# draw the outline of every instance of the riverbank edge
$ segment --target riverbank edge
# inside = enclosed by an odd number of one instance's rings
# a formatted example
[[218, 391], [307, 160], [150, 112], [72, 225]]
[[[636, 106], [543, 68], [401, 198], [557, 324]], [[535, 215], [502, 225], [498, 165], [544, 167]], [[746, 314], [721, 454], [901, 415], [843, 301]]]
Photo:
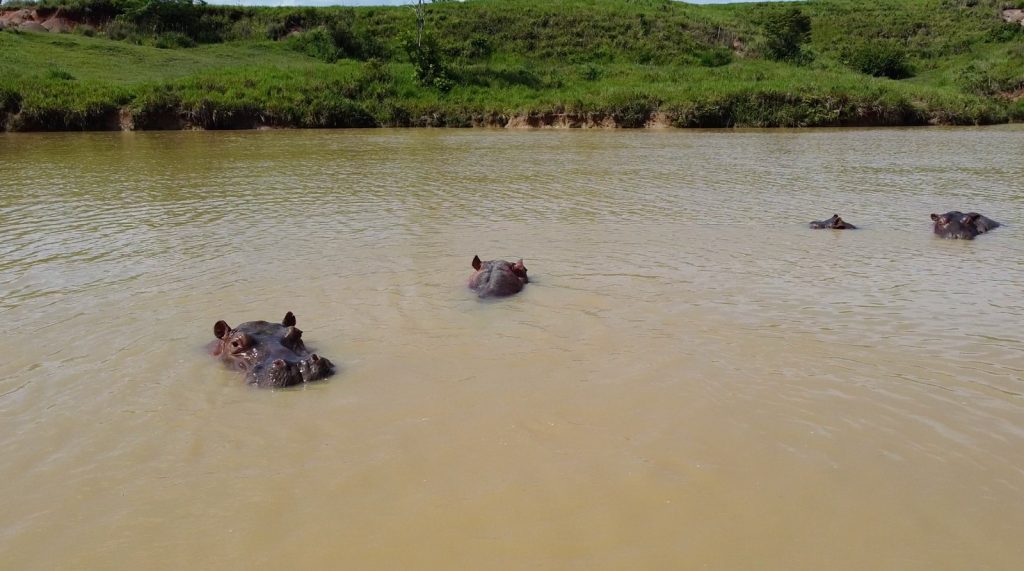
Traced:
[[[100, 111], [70, 126], [26, 120], [19, 112], [0, 115], [0, 132], [138, 131], [211, 130], [256, 130], [316, 128], [479, 128], [524, 130], [537, 129], [643, 129], [704, 128], [841, 128], [929, 126], [973, 126], [1017, 123], [1022, 119], [1009, 114], [978, 117], [964, 117], [948, 111], [919, 108], [844, 112], [837, 110], [829, 120], [817, 115], [812, 121], [793, 121], [758, 124], [735, 123], [727, 114], [717, 113], [710, 114], [658, 111], [626, 117], [614, 112], [600, 111], [579, 112], [461, 113], [430, 112], [392, 124], [381, 124], [366, 116], [358, 116], [327, 127], [285, 123], [258, 111], [227, 114], [197, 114], [191, 111], [142, 112], [129, 106]], [[781, 114], [793, 119], [792, 108], [780, 108]]]

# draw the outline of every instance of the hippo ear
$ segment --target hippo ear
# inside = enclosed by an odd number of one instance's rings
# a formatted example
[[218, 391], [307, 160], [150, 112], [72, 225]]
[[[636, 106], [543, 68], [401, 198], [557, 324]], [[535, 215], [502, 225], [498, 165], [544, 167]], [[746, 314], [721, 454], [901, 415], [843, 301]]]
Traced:
[[284, 336], [284, 340], [290, 343], [294, 343], [301, 339], [302, 334], [301, 330], [293, 326], [289, 326]]
[[526, 271], [526, 270], [523, 259], [519, 259], [514, 265], [514, 269], [517, 270]]
[[477, 255], [475, 255], [472, 261], [472, 266], [475, 270], [479, 270], [482, 264], [482, 263], [480, 259]]
[[834, 218], [840, 219], [840, 216], [836, 213], [834, 213], [833, 215], [833, 219]]
[[296, 318], [292, 312], [288, 311], [284, 317], [282, 321], [282, 325], [289, 327], [296, 325]]
[[229, 325], [225, 321], [221, 320], [215, 323], [214, 330], [215, 337], [219, 339], [223, 339], [227, 336], [231, 329]]
[[936, 221], [938, 221], [939, 217], [939, 215], [932, 213], [930, 216], [931, 220]]
[[980, 217], [979, 213], [972, 212], [967, 214], [961, 219], [961, 223], [973, 223]]

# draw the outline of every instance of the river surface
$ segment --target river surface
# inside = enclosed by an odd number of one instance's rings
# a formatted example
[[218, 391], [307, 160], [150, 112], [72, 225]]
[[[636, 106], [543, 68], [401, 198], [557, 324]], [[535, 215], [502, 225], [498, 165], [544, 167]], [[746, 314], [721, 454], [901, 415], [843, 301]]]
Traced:
[[[0, 347], [0, 565], [5, 569], [375, 569], [764, 569], [1012, 570], [1024, 561], [1024, 127], [766, 131], [565, 131], [415, 130], [30, 134], [0, 135], [0, 317], [7, 332]], [[216, 321], [278, 320], [293, 310], [308, 346], [340, 365], [326, 382], [285, 390], [254, 389], [203, 352]], [[481, 302], [465, 287], [473, 256], [525, 260], [532, 282], [514, 298]], [[1005, 225], [971, 242], [933, 237], [930, 212], [978, 210]], [[837, 213], [861, 228], [855, 231], [808, 230], [806, 222]]]

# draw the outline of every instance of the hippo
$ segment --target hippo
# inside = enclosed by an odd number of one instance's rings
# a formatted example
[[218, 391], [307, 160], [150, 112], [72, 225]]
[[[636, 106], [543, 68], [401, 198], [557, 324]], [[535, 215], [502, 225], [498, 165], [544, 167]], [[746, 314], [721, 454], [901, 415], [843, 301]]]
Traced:
[[998, 222], [974, 212], [964, 213], [957, 211], [951, 211], [941, 215], [933, 213], [929, 216], [934, 222], [934, 233], [942, 238], [972, 240], [978, 235], [1001, 226]]
[[831, 218], [824, 220], [810, 222], [809, 227], [812, 229], [856, 229], [857, 227], [844, 221], [838, 214], [834, 214]]
[[223, 320], [217, 322], [214, 326], [215, 341], [211, 342], [209, 348], [212, 355], [218, 357], [229, 367], [246, 372], [246, 383], [261, 387], [280, 388], [327, 378], [333, 373], [334, 366], [328, 359], [309, 353], [301, 339], [302, 331], [295, 327], [296, 318], [289, 310], [280, 324], [263, 321], [249, 321], [232, 328]]
[[521, 258], [514, 264], [504, 260], [481, 261], [477, 255], [473, 257], [472, 266], [476, 272], [469, 278], [469, 288], [477, 292], [480, 298], [495, 296], [507, 296], [517, 293], [522, 290], [524, 284], [528, 283], [527, 270]]

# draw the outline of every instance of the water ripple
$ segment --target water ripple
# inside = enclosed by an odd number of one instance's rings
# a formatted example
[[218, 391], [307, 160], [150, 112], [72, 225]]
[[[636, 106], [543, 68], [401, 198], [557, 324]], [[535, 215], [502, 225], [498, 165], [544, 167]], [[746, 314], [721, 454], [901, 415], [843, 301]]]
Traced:
[[[845, 498], [871, 507], [870, 521], [902, 521], [902, 514], [938, 510], [943, 519], [997, 539], [1023, 520], [1010, 509], [1024, 487], [1024, 238], [1022, 128], [847, 130], [701, 132], [291, 131], [264, 133], [139, 133], [0, 135], [0, 310], [11, 334], [0, 355], [0, 479], [22, 491], [6, 508], [19, 525], [1, 539], [30, 554], [20, 536], [61, 526], [39, 503], [79, 506], [96, 525], [52, 536], [72, 563], [77, 555], [119, 551], [109, 537], [136, 539], [122, 522], [222, 521], [239, 506], [264, 506], [267, 483], [292, 504], [251, 520], [267, 524], [301, 498], [289, 494], [294, 482], [365, 505], [351, 531], [386, 513], [409, 513], [391, 502], [427, 480], [453, 483], [449, 495], [537, 501], [531, 522], [561, 517], [544, 512], [552, 498], [569, 497], [569, 514], [611, 489], [675, 497], [687, 490], [710, 493], [715, 510], [738, 501], [727, 523], [751, 512], [782, 513], [816, 481], [823, 498]], [[239, 379], [202, 356], [214, 320], [272, 319], [294, 310], [312, 344], [343, 366], [343, 375], [308, 394], [242, 391]], [[525, 260], [533, 281], [521, 295], [483, 304], [464, 288], [472, 256]], [[944, 241], [931, 236], [929, 212], [976, 209], [1006, 225], [972, 242]], [[806, 223], [836, 213], [863, 228], [852, 232], [811, 231]], [[987, 489], [985, 521], [955, 516]], [[608, 520], [636, 522], [635, 502], [626, 494]], [[689, 510], [676, 510], [661, 529], [685, 529]], [[511, 478], [524, 493], [501, 498], [492, 487]], [[155, 538], [188, 533], [149, 522]], [[439, 490], [428, 488], [412, 501], [431, 502]], [[592, 476], [595, 486], [564, 487]], [[590, 529], [586, 514], [571, 529]], [[264, 486], [236, 486], [258, 476]], [[67, 487], [63, 474], [86, 484]]]

